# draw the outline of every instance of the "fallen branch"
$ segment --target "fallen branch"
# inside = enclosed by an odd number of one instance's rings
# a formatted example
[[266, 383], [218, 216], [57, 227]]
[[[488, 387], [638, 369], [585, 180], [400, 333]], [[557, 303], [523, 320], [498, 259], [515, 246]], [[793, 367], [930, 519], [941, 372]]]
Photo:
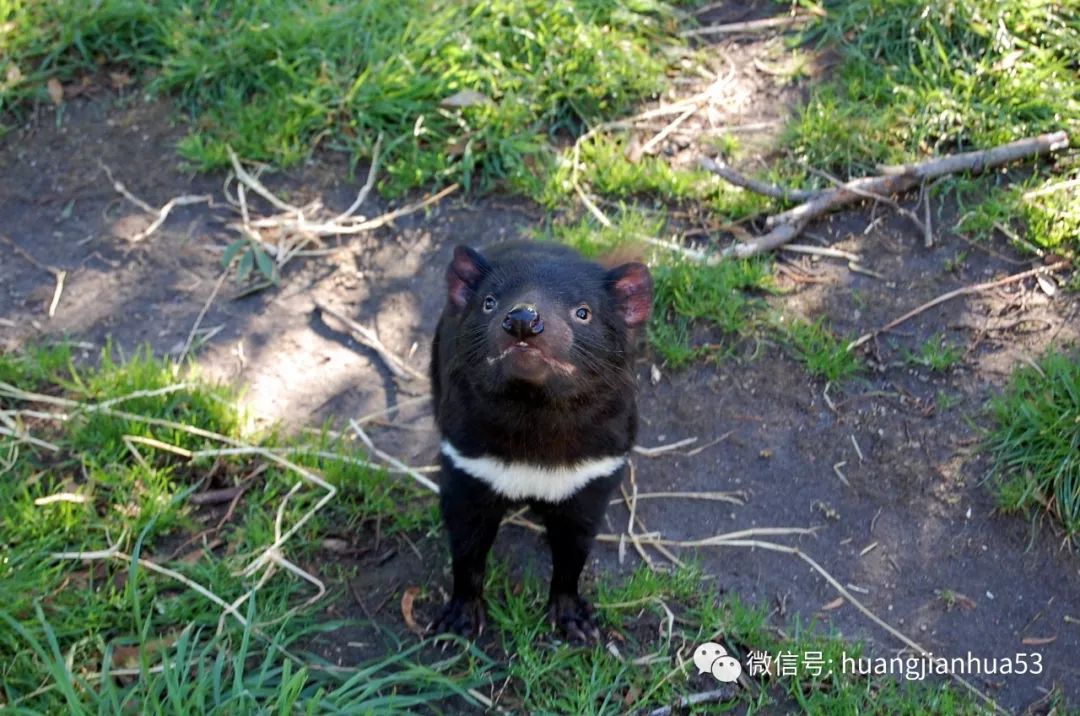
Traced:
[[200, 203], [205, 203], [212, 204], [212, 197], [209, 195], [182, 195], [171, 199], [157, 211], [157, 216], [149, 226], [130, 238], [130, 242], [136, 243], [148, 237], [156, 231], [166, 220], [175, 207]]
[[[741, 506], [745, 504], [745, 493], [741, 492], [648, 492], [635, 494], [636, 501], [648, 499], [683, 499], [727, 502]], [[624, 501], [615, 497], [608, 504], [617, 504]]]
[[459, 184], [455, 183], [434, 194], [412, 203], [369, 220], [363, 220], [356, 223], [341, 223], [334, 221], [319, 223], [309, 222], [301, 217], [292, 220], [275, 217], [252, 220], [250, 226], [258, 229], [265, 228], [289, 230], [315, 236], [331, 236], [356, 234], [374, 230], [405, 216], [411, 214], [439, 201], [460, 188]]
[[1055, 132], [1021, 140], [990, 149], [963, 153], [934, 159], [916, 164], [884, 167], [881, 175], [855, 179], [833, 189], [821, 192], [797, 207], [771, 216], [766, 221], [766, 225], [773, 228], [767, 234], [749, 241], [735, 243], [707, 259], [708, 263], [716, 263], [725, 258], [746, 258], [772, 250], [789, 242], [799, 235], [810, 221], [832, 211], [867, 197], [877, 200], [907, 191], [926, 181], [957, 172], [978, 172], [1021, 159], [1044, 155], [1068, 147], [1069, 139], [1065, 132]]
[[910, 319], [940, 304], [957, 297], [985, 291], [1033, 277], [1060, 270], [1072, 265], [1067, 259], [1052, 264], [1039, 267], [993, 281], [963, 287], [941, 295], [921, 305], [884, 325], [880, 328], [862, 335], [847, 346], [848, 351], [854, 350], [880, 334], [891, 330]]
[[238, 181], [249, 187], [276, 208], [282, 211], [293, 213], [302, 216], [303, 212], [301, 208], [283, 201], [271, 192], [254, 176], [246, 171], [232, 147], [225, 145], [234, 172]]
[[383, 137], [381, 132], [376, 140], [373, 150], [371, 163], [369, 169], [367, 178], [353, 203], [343, 212], [335, 218], [335, 222], [339, 222], [344, 221], [352, 217], [352, 216], [366, 200], [368, 195], [374, 186], [376, 176], [380, 160], [380, 153]]
[[785, 251], [832, 258], [846, 259], [849, 270], [879, 279], [886, 278], [882, 274], [868, 269], [860, 264], [858, 255], [844, 251], [830, 248], [788, 243], [779, 248]]
[[727, 165], [708, 157], [700, 157], [699, 164], [702, 168], [717, 175], [730, 183], [762, 195], [782, 200], [804, 202], [816, 197], [821, 191], [790, 189], [770, 184], [744, 176]]
[[925, 235], [927, 231], [927, 226], [915, 213], [903, 207], [897, 202], [889, 197], [869, 189], [858, 188], [851, 183], [845, 183], [836, 177], [824, 171], [811, 167], [807, 167], [810, 172], [825, 179], [838, 188], [849, 191], [861, 197], [877, 202], [882, 202], [889, 206], [895, 211], [908, 218]]

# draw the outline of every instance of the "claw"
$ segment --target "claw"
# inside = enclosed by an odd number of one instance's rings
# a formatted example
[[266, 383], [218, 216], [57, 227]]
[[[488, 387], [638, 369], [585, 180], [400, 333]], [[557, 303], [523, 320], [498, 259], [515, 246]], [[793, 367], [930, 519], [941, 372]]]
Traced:
[[551, 596], [549, 604], [549, 620], [552, 626], [564, 634], [569, 641], [581, 644], [590, 644], [599, 642], [600, 634], [595, 615], [589, 603], [577, 595], [560, 594]]
[[446, 605], [440, 615], [427, 630], [429, 634], [453, 633], [469, 639], [478, 638], [483, 632], [486, 621], [485, 612], [482, 599], [478, 598], [468, 599], [452, 598]]

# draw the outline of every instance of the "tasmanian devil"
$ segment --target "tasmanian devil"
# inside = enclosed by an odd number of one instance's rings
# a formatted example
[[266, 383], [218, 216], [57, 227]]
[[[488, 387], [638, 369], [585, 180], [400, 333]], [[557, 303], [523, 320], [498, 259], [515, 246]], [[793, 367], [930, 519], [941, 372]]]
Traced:
[[579, 578], [610, 496], [624, 474], [626, 460], [635, 440], [637, 418], [632, 354], [637, 332], [651, 313], [652, 281], [646, 265], [628, 262], [610, 270], [587, 260], [568, 247], [544, 243], [512, 243], [479, 252], [459, 245], [447, 270], [448, 298], [433, 341], [431, 371], [436, 421], [441, 433], [441, 511], [449, 537], [453, 566], [453, 595], [433, 626], [433, 631], [477, 635], [485, 622], [482, 594], [486, 559], [507, 509], [526, 503], [543, 519], [552, 555], [553, 566], [548, 615], [555, 626], [573, 640], [595, 640], [599, 634], [591, 606], [578, 595]]

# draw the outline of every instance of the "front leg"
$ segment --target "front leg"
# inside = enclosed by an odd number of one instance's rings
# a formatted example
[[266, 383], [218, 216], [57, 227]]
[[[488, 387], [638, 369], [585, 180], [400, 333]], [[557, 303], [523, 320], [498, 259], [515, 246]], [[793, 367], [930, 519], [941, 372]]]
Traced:
[[453, 573], [453, 592], [450, 600], [429, 630], [433, 633], [453, 632], [471, 638], [481, 634], [486, 621], [482, 595], [487, 556], [493, 544], [499, 525], [509, 503], [489, 489], [485, 484], [449, 464], [448, 460], [444, 455], [440, 495], [441, 512], [449, 536]]
[[594, 611], [589, 603], [579, 595], [579, 579], [593, 542], [598, 531], [611, 495], [624, 474], [621, 467], [617, 472], [610, 476], [592, 481], [568, 499], [558, 503], [535, 503], [534, 508], [543, 518], [552, 555], [553, 570], [549, 598], [549, 618], [554, 626], [571, 640], [582, 642], [598, 642], [600, 635]]

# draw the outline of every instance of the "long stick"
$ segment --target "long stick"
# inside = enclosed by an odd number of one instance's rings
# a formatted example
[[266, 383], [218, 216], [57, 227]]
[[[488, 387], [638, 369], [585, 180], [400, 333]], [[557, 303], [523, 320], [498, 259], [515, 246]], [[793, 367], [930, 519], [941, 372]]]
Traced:
[[881, 175], [854, 179], [839, 187], [819, 193], [799, 206], [766, 219], [766, 225], [772, 228], [770, 232], [751, 241], [739, 242], [728, 247], [710, 261], [714, 262], [724, 258], [745, 258], [772, 250], [796, 238], [812, 219], [862, 199], [868, 194], [887, 196], [904, 192], [926, 181], [950, 174], [965, 171], [978, 172], [1024, 158], [1043, 155], [1066, 148], [1069, 144], [1068, 133], [1061, 131], [1020, 140], [990, 149], [963, 153], [934, 159], [916, 164], [884, 167]]
[[768, 197], [789, 201], [797, 201], [804, 202], [810, 200], [822, 192], [811, 190], [790, 189], [753, 179], [745, 176], [724, 163], [718, 162], [708, 157], [700, 157], [699, 164], [702, 168], [721, 177], [730, 183]]

